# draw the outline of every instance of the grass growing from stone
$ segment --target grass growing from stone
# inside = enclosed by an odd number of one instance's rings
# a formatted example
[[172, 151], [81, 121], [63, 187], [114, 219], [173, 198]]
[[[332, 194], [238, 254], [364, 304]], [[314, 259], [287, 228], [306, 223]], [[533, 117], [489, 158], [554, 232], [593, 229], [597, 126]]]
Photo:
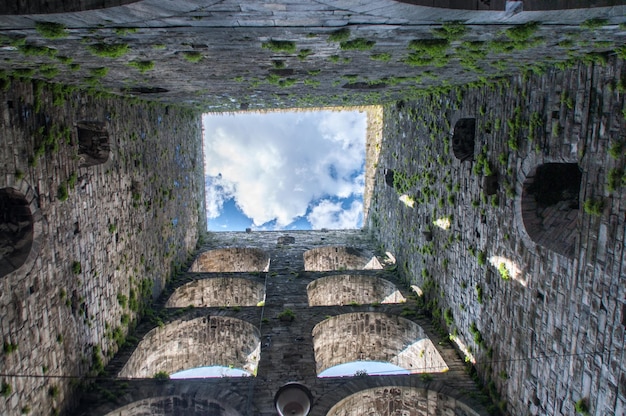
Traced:
[[592, 18], [587, 20], [586, 20], [579, 26], [582, 28], [590, 30], [594, 30], [602, 27], [608, 24], [609, 23], [607, 19], [601, 18]]
[[136, 60], [129, 62], [128, 65], [134, 68], [139, 70], [142, 74], [148, 71], [153, 69], [155, 65], [153, 61], [145, 60]]
[[604, 203], [602, 199], [597, 199], [589, 198], [584, 201], [583, 206], [584, 211], [589, 215], [596, 216], [601, 216], [604, 207]]
[[587, 403], [585, 399], [581, 399], [575, 402], [575, 412], [583, 416], [588, 416], [590, 415]]
[[468, 30], [464, 23], [459, 21], [450, 21], [443, 23], [441, 28], [434, 29], [433, 34], [434, 36], [452, 41], [461, 39], [468, 31]]
[[67, 37], [68, 33], [65, 26], [63, 24], [54, 22], [35, 22], [35, 28], [38, 34], [45, 38], [50, 39], [59, 39]]
[[187, 61], [191, 63], [196, 63], [200, 62], [203, 58], [203, 56], [200, 52], [196, 51], [186, 51], [184, 52], [183, 53], [183, 58]]
[[18, 50], [23, 54], [27, 56], [46, 56], [50, 58], [54, 58], [57, 54], [57, 50], [49, 47], [29, 44], [25, 44], [18, 46]]
[[109, 44], [105, 43], [96, 43], [87, 46], [87, 49], [94, 55], [99, 57], [115, 59], [120, 57], [124, 55], [128, 52], [129, 48], [128, 44], [124, 43], [113, 43]]
[[350, 30], [347, 28], [343, 28], [332, 32], [329, 36], [328, 40], [332, 42], [343, 42], [348, 40], [350, 36]]
[[371, 40], [368, 40], [364, 38], [356, 38], [356, 39], [344, 41], [340, 42], [340, 48], [343, 50], [351, 50], [364, 51], [372, 49], [375, 46], [376, 42]]
[[262, 43], [262, 48], [271, 50], [273, 52], [296, 53], [296, 44], [294, 41], [276, 40], [270, 40], [270, 41]]
[[388, 62], [391, 58], [391, 54], [387, 53], [379, 53], [377, 54], [372, 54], [370, 57], [370, 59], [377, 61]]
[[82, 266], [80, 262], [78, 261], [73, 261], [71, 267], [73, 273], [76, 274], [80, 274], [82, 270]]
[[414, 39], [409, 43], [408, 48], [413, 51], [403, 60], [406, 63], [413, 66], [422, 66], [431, 65], [437, 67], [443, 67], [449, 62], [449, 58], [447, 52], [451, 42], [447, 39], [436, 39]]
[[60, 185], [59, 186], [57, 190], [57, 197], [59, 200], [60, 201], [65, 201], [68, 199], [69, 195], [67, 187], [65, 183], [64, 183]]

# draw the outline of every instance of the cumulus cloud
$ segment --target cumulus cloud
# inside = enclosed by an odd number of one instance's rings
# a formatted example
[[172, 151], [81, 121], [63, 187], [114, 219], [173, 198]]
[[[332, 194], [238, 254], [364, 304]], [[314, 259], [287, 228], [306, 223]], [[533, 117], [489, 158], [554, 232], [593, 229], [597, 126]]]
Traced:
[[226, 200], [232, 197], [243, 213], [252, 219], [256, 227], [274, 220], [277, 229], [283, 227], [307, 213], [313, 201], [330, 196], [346, 198], [363, 193], [364, 150], [366, 125], [365, 113], [322, 111], [324, 112], [274, 113], [259, 114], [243, 113], [229, 116], [217, 115], [204, 115], [205, 157], [205, 170], [210, 179], [207, 183], [207, 210], [210, 218], [215, 218]]
[[313, 207], [307, 218], [311, 224], [313, 229], [319, 229], [323, 228], [332, 229], [352, 229], [357, 228], [362, 219], [363, 213], [363, 204], [359, 201], [353, 201], [348, 209], [344, 209], [341, 202], [333, 202], [329, 200], [323, 200]]

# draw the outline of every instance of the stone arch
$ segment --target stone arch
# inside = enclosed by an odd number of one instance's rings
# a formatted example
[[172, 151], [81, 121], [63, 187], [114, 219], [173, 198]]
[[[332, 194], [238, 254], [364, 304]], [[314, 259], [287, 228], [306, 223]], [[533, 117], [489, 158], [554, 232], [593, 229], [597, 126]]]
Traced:
[[104, 122], [94, 121], [85, 121], [80, 121], [76, 124], [78, 136], [79, 148], [79, 155], [81, 159], [80, 164], [81, 167], [88, 167], [104, 163], [109, 159], [110, 153], [110, 145], [108, 132]]
[[377, 361], [391, 363], [412, 372], [420, 373], [425, 372], [429, 373], [447, 371], [448, 367], [436, 348], [420, 326], [410, 320], [394, 315], [367, 312], [343, 314], [325, 320], [316, 325], [313, 330], [314, 350], [317, 371], [318, 375], [327, 369], [338, 365], [358, 361]]
[[582, 173], [577, 163], [545, 163], [537, 166], [526, 175], [523, 183], [521, 199], [521, 213], [524, 230], [533, 242], [565, 256], [573, 258], [579, 233], [579, 196], [582, 177]]
[[212, 250], [201, 253], [196, 259], [189, 270], [191, 272], [267, 272], [269, 269], [270, 259], [269, 254], [260, 249], [252, 248], [232, 247], [234, 248], [225, 248]]
[[255, 375], [260, 356], [260, 331], [250, 323], [235, 318], [216, 316], [208, 316], [188, 320], [178, 320], [148, 332], [118, 375], [124, 378], [152, 378], [156, 373], [163, 372], [170, 374], [193, 368], [209, 366], [219, 366], [239, 368]]
[[172, 295], [168, 300], [165, 306], [169, 308], [179, 308], [191, 305], [198, 307], [244, 306], [256, 306], [265, 299], [265, 287], [263, 283], [243, 278], [219, 277], [221, 278], [210, 278], [198, 280], [188, 283], [176, 289]]
[[367, 251], [358, 248], [341, 246], [326, 246], [309, 250], [304, 253], [304, 262], [306, 271], [321, 271], [344, 270], [352, 270], [383, 269], [377, 258]]
[[436, 0], [395, 0], [404, 3], [423, 6], [448, 9], [471, 10], [480, 10], [503, 11], [505, 10], [505, 0], [464, 0], [452, 2], [443, 2]]
[[447, 414], [470, 416], [476, 416], [480, 414], [469, 406], [461, 401], [444, 393], [423, 388], [408, 386], [381, 386], [363, 390], [346, 397], [333, 406], [326, 416], [357, 416], [374, 414], [380, 416], [409, 415], [432, 415]]
[[19, 269], [26, 264], [30, 264], [36, 256], [36, 249], [39, 245], [40, 224], [38, 220], [39, 212], [36, 206], [35, 194], [28, 186], [24, 184], [27, 189], [26, 195], [17, 189], [10, 187], [0, 189], [0, 277], [3, 277]]
[[117, 409], [104, 415], [107, 416], [142, 416], [146, 415], [163, 416], [174, 416], [193, 415], [202, 416], [206, 415], [217, 416], [238, 416], [242, 415], [229, 404], [215, 398], [205, 398], [187, 397], [187, 395], [179, 395], [175, 396], [155, 397], [137, 401]]
[[[452, 1], [426, 0], [395, 0], [402, 3], [438, 8], [464, 10], [505, 11], [506, 4], [506, 0], [468, 0]], [[592, 2], [585, 0], [551, 1], [539, 0], [523, 0], [523, 8], [517, 11], [540, 11], [570, 9], [582, 9], [598, 7], [610, 7], [625, 3], [623, 1], [607, 0], [596, 0]]]
[[42, 14], [66, 13], [108, 8], [134, 3], [140, 0], [68, 0], [58, 1], [36, 0], [30, 1], [8, 1], [0, 3], [0, 15]]
[[407, 301], [393, 282], [377, 277], [353, 274], [343, 274], [341, 275], [327, 276], [315, 280], [308, 284], [307, 291], [309, 306], [338, 305], [346, 305], [353, 302], [361, 304], [382, 303], [401, 303]]
[[452, 142], [453, 155], [462, 162], [472, 160], [474, 155], [475, 141], [475, 118], [462, 118], [457, 121], [454, 127]]

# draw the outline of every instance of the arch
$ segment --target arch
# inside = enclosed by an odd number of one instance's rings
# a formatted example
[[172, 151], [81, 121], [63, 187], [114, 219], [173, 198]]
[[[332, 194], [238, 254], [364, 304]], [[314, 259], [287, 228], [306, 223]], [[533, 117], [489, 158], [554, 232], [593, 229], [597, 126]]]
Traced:
[[266, 272], [269, 270], [270, 258], [266, 252], [260, 249], [254, 248], [247, 248], [236, 247], [232, 248], [225, 248], [212, 250], [201, 253], [196, 259], [189, 270], [191, 272]]
[[579, 197], [582, 174], [577, 163], [544, 163], [531, 170], [524, 180], [521, 199], [521, 212], [524, 229], [533, 242], [565, 256], [573, 258], [579, 233], [578, 221], [579, 213]]
[[117, 376], [128, 378], [152, 378], [156, 373], [163, 372], [170, 374], [193, 368], [218, 365], [243, 369], [255, 375], [260, 356], [260, 334], [258, 329], [251, 324], [241, 320], [233, 318], [216, 316], [206, 316], [185, 321], [178, 320], [161, 327], [156, 328], [147, 333], [121, 371]]
[[104, 163], [109, 159], [110, 149], [109, 137], [105, 123], [97, 121], [79, 121], [76, 125], [77, 129], [79, 146], [79, 155], [81, 159], [80, 167], [88, 167]]
[[[395, 0], [402, 3], [438, 8], [450, 9], [467, 10], [505, 11], [506, 4], [506, 0], [464, 0], [452, 1], [430, 0]], [[593, 8], [600, 7], [609, 7], [624, 4], [624, 0], [596, 0], [592, 2], [588, 0], [548, 1], [541, 0], [523, 0], [523, 11], [538, 11]]]
[[406, 386], [382, 386], [363, 390], [346, 397], [333, 406], [326, 416], [357, 416], [374, 414], [378, 416], [413, 415], [454, 415], [479, 416], [479, 413], [461, 401], [444, 393], [422, 388]]
[[474, 160], [473, 159], [475, 144], [475, 118], [462, 118], [456, 122], [453, 133], [452, 146], [454, 156], [462, 162]]
[[304, 253], [304, 262], [306, 271], [321, 271], [344, 270], [352, 270], [383, 269], [377, 258], [367, 251], [358, 248], [341, 246], [326, 246], [309, 250]]
[[48, 14], [74, 12], [108, 8], [134, 3], [140, 0], [70, 0], [56, 1], [36, 0], [30, 1], [9, 1], [0, 3], [0, 15], [42, 14]]
[[34, 232], [34, 221], [29, 202], [23, 194], [16, 189], [8, 187], [0, 189], [0, 277], [3, 277], [18, 269], [25, 264], [31, 252], [33, 246]]
[[309, 306], [338, 305], [346, 305], [352, 303], [366, 304], [377, 303], [401, 303], [406, 301], [394, 283], [378, 277], [352, 274], [343, 274], [341, 275], [328, 276], [317, 279], [308, 284], [307, 291]]
[[194, 415], [238, 416], [242, 414], [234, 409], [232, 405], [228, 403], [224, 403], [223, 399], [212, 397], [200, 397], [181, 394], [182, 395], [154, 397], [136, 401], [106, 414], [105, 416], [135, 416], [154, 415], [158, 416], [185, 415]]
[[343, 314], [324, 320], [315, 326], [312, 333], [314, 341], [314, 351], [318, 376], [324, 370], [337, 365], [357, 361], [373, 361], [388, 362], [415, 373], [448, 371], [448, 367], [432, 342], [419, 325], [404, 318], [393, 315], [366, 312]]
[[221, 278], [213, 278], [197, 280], [186, 284], [176, 289], [172, 295], [168, 300], [165, 306], [169, 308], [177, 308], [186, 307], [190, 305], [197, 307], [243, 306], [256, 306], [265, 299], [265, 287], [263, 283], [243, 278], [219, 277]]

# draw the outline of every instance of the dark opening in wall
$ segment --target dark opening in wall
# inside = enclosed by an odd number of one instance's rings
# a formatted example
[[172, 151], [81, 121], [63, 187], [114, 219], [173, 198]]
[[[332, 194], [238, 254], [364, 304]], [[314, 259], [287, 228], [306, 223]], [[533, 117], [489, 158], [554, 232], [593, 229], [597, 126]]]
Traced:
[[107, 162], [110, 152], [110, 147], [109, 138], [105, 123], [97, 121], [79, 121], [77, 125], [79, 145], [79, 154], [81, 158], [80, 167], [88, 167]]
[[167, 93], [169, 90], [159, 87], [148, 87], [142, 86], [144, 87], [138, 87], [126, 88], [121, 91], [127, 93], [132, 94], [150, 94], [163, 93]]
[[574, 257], [574, 253], [578, 231], [579, 195], [582, 176], [580, 169], [576, 163], [547, 163], [537, 167], [525, 180], [522, 195], [522, 214], [524, 226], [531, 239], [536, 243], [568, 257]]
[[475, 118], [462, 118], [455, 124], [452, 142], [452, 147], [455, 157], [462, 162], [469, 161], [473, 159], [475, 143]]
[[24, 264], [30, 252], [33, 241], [33, 217], [28, 202], [22, 194], [13, 188], [2, 188], [0, 194], [0, 278], [14, 271]]
[[27, 1], [6, 1], [0, 2], [0, 15], [23, 14], [48, 14], [55, 13], [74, 12], [115, 7], [136, 2], [139, 0], [65, 0], [61, 1], [37, 0], [31, 0]]

